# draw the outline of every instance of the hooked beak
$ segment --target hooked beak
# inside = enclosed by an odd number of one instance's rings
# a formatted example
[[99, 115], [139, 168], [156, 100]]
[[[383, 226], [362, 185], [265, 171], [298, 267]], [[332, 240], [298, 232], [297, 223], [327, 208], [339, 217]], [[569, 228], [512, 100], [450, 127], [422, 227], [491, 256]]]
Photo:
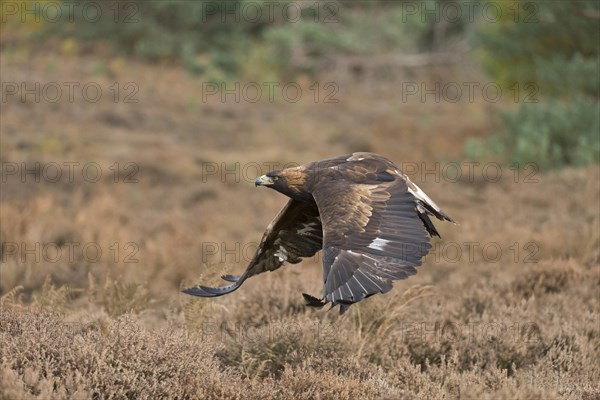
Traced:
[[255, 182], [255, 186], [264, 186], [273, 185], [274, 183], [273, 179], [272, 178], [267, 176], [268, 175], [263, 175], [259, 177], [258, 177]]

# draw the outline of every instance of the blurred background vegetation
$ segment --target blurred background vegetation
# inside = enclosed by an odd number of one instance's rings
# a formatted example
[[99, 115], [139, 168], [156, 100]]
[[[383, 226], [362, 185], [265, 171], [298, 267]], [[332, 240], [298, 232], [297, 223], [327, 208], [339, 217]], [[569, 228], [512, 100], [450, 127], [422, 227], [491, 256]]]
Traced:
[[[536, 160], [542, 168], [553, 168], [569, 165], [582, 165], [598, 161], [600, 150], [600, 128], [599, 97], [600, 84], [599, 55], [600, 44], [598, 35], [600, 14], [598, 2], [547, 1], [543, 2], [524, 2], [521, 11], [522, 23], [515, 23], [511, 20], [509, 11], [504, 13], [505, 19], [497, 24], [489, 24], [479, 30], [476, 39], [482, 48], [482, 59], [486, 72], [508, 89], [524, 82], [535, 83], [544, 100], [537, 103], [523, 103], [518, 110], [500, 111], [507, 132], [494, 142], [483, 143], [479, 142], [470, 143], [473, 155], [485, 155], [486, 151], [505, 154], [509, 161], [520, 163]], [[526, 15], [536, 12], [536, 21], [527, 19]], [[531, 92], [523, 89], [522, 95], [526, 96]]]
[[[82, 12], [74, 12], [72, 23], [52, 23], [42, 17], [39, 23], [29, 16], [26, 24], [20, 23], [19, 15], [8, 15], [3, 6], [2, 49], [6, 56], [24, 36], [31, 43], [43, 44], [50, 35], [62, 38], [62, 52], [91, 52], [94, 46], [108, 45], [111, 53], [161, 63], [178, 63], [205, 81], [224, 82], [235, 80], [291, 80], [303, 76], [316, 77], [341, 60], [366, 60], [383, 55], [429, 53], [440, 58], [468, 49], [490, 78], [514, 97], [519, 107], [500, 107], [497, 111], [503, 126], [486, 139], [474, 138], [465, 144], [466, 155], [473, 160], [499, 159], [509, 163], [535, 162], [544, 169], [598, 162], [600, 151], [599, 90], [600, 86], [599, 51], [600, 7], [598, 1], [491, 1], [478, 3], [476, 8], [464, 2], [433, 0], [419, 2], [361, 1], [309, 2], [279, 1], [275, 9], [268, 1], [228, 0], [217, 2], [163, 1], [124, 1], [117, 7], [114, 2], [93, 2], [93, 16], [98, 5], [104, 17], [91, 24]], [[43, 2], [23, 1], [33, 9], [35, 2], [42, 13], [52, 14], [52, 10], [43, 10]], [[360, 73], [364, 66], [357, 62], [355, 72]], [[82, 10], [90, 0], [80, 1]]]

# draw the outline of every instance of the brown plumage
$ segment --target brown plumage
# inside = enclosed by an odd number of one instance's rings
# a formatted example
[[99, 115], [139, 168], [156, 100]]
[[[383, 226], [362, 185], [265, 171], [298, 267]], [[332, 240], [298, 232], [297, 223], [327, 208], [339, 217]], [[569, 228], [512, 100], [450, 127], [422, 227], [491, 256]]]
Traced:
[[323, 249], [324, 291], [321, 298], [303, 294], [307, 305], [321, 307], [326, 304], [340, 305], [340, 313], [344, 313], [350, 305], [374, 294], [388, 292], [392, 287], [392, 280], [404, 279], [416, 273], [416, 268], [431, 248], [429, 236], [440, 236], [429, 217], [433, 215], [440, 220], [454, 221], [388, 159], [373, 153], [355, 153], [263, 175], [256, 180], [256, 185], [272, 188], [291, 198], [268, 227], [252, 260], [242, 276], [226, 275], [222, 277], [233, 284], [217, 288], [198, 286], [183, 290], [187, 294], [205, 297], [215, 297], [234, 292], [248, 277], [280, 268], [285, 262], [297, 263]]

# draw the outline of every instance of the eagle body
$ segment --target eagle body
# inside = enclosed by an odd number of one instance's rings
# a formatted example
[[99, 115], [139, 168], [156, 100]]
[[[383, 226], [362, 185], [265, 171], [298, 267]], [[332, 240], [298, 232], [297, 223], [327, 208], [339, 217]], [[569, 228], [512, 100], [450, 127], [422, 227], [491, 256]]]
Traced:
[[308, 306], [321, 307], [330, 302], [332, 306], [340, 305], [340, 313], [344, 313], [350, 305], [378, 293], [385, 293], [391, 290], [393, 280], [405, 279], [414, 274], [422, 259], [431, 249], [430, 236], [440, 236], [429, 216], [452, 222], [456, 222], [436, 204], [388, 159], [377, 154], [361, 152], [309, 163], [305, 165], [272, 172], [257, 178], [256, 185], [271, 188], [289, 197], [289, 201], [269, 225], [253, 258], [245, 272], [240, 276], [224, 275], [223, 279], [233, 283], [217, 288], [198, 286], [183, 290], [188, 294], [205, 297], [215, 297], [234, 292], [248, 278], [263, 272], [276, 270], [285, 263], [297, 263], [323, 249], [323, 272], [324, 288], [322, 298], [303, 294]]

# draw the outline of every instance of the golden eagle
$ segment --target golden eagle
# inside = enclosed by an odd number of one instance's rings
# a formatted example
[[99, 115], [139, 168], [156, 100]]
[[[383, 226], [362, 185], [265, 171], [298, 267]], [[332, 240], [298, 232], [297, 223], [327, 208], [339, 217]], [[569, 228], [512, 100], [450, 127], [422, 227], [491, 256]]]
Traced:
[[274, 189], [291, 198], [267, 228], [252, 260], [242, 276], [225, 275], [221, 277], [232, 284], [216, 288], [198, 286], [183, 290], [187, 294], [205, 297], [215, 297], [230, 293], [238, 289], [247, 278], [264, 272], [276, 270], [286, 262], [297, 263], [323, 249], [324, 294], [321, 299], [303, 293], [308, 306], [321, 307], [328, 303], [339, 305], [341, 315], [352, 304], [372, 295], [391, 291], [393, 280], [404, 279], [416, 273], [416, 268], [431, 248], [429, 236], [440, 236], [429, 217], [433, 215], [441, 220], [454, 221], [389, 160], [377, 154], [360, 152], [272, 172], [257, 178], [255, 185]]

